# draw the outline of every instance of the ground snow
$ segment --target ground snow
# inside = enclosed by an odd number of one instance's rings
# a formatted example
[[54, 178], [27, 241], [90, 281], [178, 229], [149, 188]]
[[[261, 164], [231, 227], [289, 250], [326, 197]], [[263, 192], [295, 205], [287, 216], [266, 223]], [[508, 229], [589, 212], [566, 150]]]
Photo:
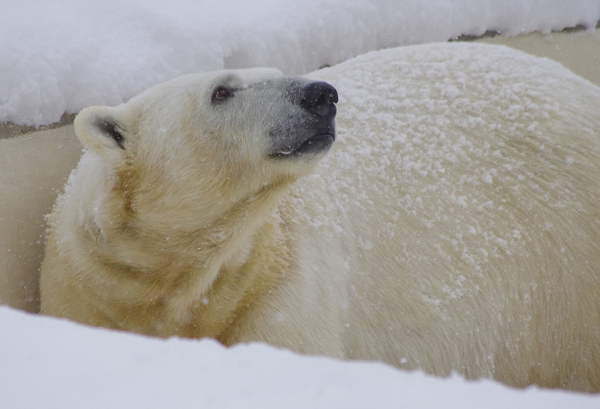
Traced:
[[458, 378], [438, 379], [418, 373], [401, 372], [379, 363], [341, 362], [332, 359], [302, 356], [259, 344], [241, 345], [228, 349], [211, 340], [156, 339], [132, 334], [93, 328], [49, 317], [37, 317], [5, 307], [0, 307], [0, 320], [3, 329], [0, 333], [0, 407], [13, 409], [44, 408], [48, 409], [163, 408], [244, 409], [345, 408], [442, 408], [530, 409], [597, 408], [600, 403], [599, 397], [560, 391], [547, 391], [534, 388], [514, 390], [490, 381], [465, 382]]
[[28, 125], [41, 125], [58, 121], [64, 112], [74, 113], [87, 106], [119, 104], [152, 85], [186, 73], [215, 69], [273, 65], [288, 74], [304, 74], [325, 65], [331, 65], [368, 51], [392, 46], [448, 40], [462, 34], [482, 35], [486, 30], [496, 30], [511, 35], [538, 30], [544, 32], [577, 25], [593, 27], [600, 18], [600, 2], [596, 0], [486, 0], [435, 0], [423, 1], [401, 0], [305, 0], [293, 2], [270, 0], [213, 2], [184, 0], [160, 1], [156, 0], [85, 2], [78, 0], [23, 0], [4, 2], [0, 19], [0, 122], [10, 121]]

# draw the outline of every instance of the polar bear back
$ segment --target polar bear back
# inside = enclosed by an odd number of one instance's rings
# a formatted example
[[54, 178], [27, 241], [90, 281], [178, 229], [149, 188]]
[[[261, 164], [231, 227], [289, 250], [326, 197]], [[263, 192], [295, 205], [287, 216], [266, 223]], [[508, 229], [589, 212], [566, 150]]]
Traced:
[[[337, 141], [328, 159], [296, 187], [294, 203], [310, 229], [330, 243], [342, 242], [344, 256], [332, 263], [341, 266], [333, 274], [351, 276], [347, 290], [352, 320], [363, 321], [363, 331], [348, 330], [347, 355], [365, 358], [387, 355], [392, 363], [409, 368], [420, 367], [439, 374], [470, 361], [463, 373], [473, 377], [492, 375], [516, 386], [530, 382], [521, 375], [510, 375], [517, 366], [528, 365], [547, 378], [574, 362], [588, 368], [590, 383], [598, 382], [599, 357], [593, 352], [600, 341], [600, 219], [598, 215], [600, 171], [600, 89], [553, 62], [504, 48], [465, 44], [436, 44], [372, 53], [336, 67], [318, 72], [312, 76], [335, 84], [340, 94]], [[572, 333], [582, 339], [579, 348], [569, 348]], [[560, 364], [546, 364], [560, 350]], [[370, 339], [389, 339], [374, 347]], [[394, 308], [378, 308], [383, 303], [396, 304]]]

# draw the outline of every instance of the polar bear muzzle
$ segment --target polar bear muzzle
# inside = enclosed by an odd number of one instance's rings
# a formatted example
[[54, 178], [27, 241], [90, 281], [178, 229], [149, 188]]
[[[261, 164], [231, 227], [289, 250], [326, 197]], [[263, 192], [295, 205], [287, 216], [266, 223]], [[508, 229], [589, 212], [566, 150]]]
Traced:
[[298, 113], [289, 116], [289, 121], [283, 127], [278, 127], [271, 131], [270, 135], [274, 143], [273, 149], [269, 156], [276, 159], [285, 159], [312, 156], [316, 154], [327, 152], [331, 147], [335, 139], [335, 126], [336, 104], [338, 100], [338, 95], [336, 89], [326, 82], [293, 83], [288, 91], [288, 96], [293, 104], [300, 109]]

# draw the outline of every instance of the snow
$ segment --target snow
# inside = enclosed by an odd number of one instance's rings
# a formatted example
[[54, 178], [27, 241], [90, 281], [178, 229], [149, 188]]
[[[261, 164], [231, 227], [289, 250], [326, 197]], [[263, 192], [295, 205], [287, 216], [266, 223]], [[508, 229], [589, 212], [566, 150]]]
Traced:
[[548, 32], [578, 25], [592, 28], [600, 18], [600, 2], [596, 0], [428, 0], [307, 0], [288, 2], [269, 0], [215, 2], [184, 0], [139, 0], [94, 2], [77, 0], [21, 0], [4, 2], [0, 16], [0, 122], [12, 121], [24, 125], [42, 125], [58, 121], [64, 112], [74, 113], [89, 105], [116, 105], [154, 84], [188, 73], [206, 70], [255, 66], [274, 66], [289, 74], [305, 74], [325, 65], [332, 65], [368, 51], [401, 45], [442, 41], [464, 34], [481, 35], [490, 29], [510, 35], [535, 31]]
[[490, 381], [466, 382], [455, 376], [448, 379], [438, 379], [419, 373], [402, 372], [378, 363], [341, 362], [326, 358], [301, 356], [261, 344], [241, 345], [228, 349], [211, 340], [159, 339], [89, 327], [49, 317], [38, 317], [0, 306], [0, 407], [15, 409], [41, 407], [49, 409], [93, 408], [204, 408], [262, 408], [312, 408], [343, 409], [378, 407], [434, 408], [545, 409], [575, 407], [579, 409], [598, 408], [600, 397], [561, 391], [535, 389], [515, 390]]

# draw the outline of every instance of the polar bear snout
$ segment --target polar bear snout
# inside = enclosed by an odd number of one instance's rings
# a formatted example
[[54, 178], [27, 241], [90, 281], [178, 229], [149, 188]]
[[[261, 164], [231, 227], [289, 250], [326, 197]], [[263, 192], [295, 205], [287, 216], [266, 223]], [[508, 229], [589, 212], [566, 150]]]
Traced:
[[304, 86], [301, 92], [301, 98], [300, 105], [310, 113], [328, 119], [334, 119], [336, 112], [336, 107], [335, 105], [338, 101], [338, 97], [337, 90], [329, 84], [325, 82], [313, 82]]
[[307, 159], [326, 152], [330, 149], [335, 139], [335, 128], [336, 104], [338, 100], [337, 90], [330, 84], [323, 82], [301, 80], [292, 82], [286, 93], [292, 105], [288, 107], [289, 111], [284, 114], [287, 120], [272, 129], [269, 136], [273, 144], [269, 157], [278, 159], [303, 157]]

